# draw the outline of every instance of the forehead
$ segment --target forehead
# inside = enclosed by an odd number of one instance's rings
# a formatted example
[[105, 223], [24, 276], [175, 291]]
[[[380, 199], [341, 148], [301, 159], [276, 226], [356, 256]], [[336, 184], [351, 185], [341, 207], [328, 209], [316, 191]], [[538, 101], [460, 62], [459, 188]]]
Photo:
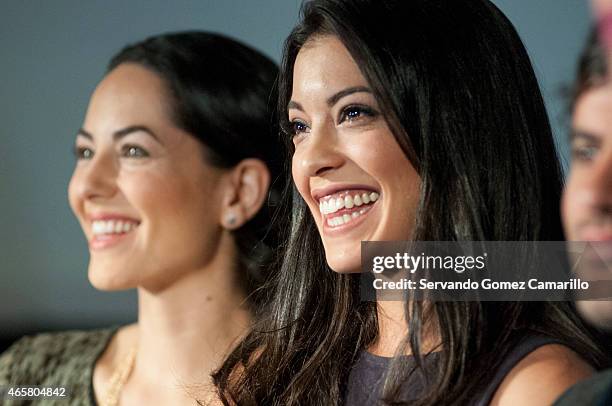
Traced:
[[307, 41], [298, 53], [294, 67], [293, 90], [293, 96], [301, 95], [305, 96], [319, 94], [323, 95], [332, 94], [341, 89], [351, 86], [367, 86], [367, 83], [349, 52], [338, 38], [330, 35], [316, 37]]
[[114, 120], [122, 121], [145, 120], [157, 120], [166, 115], [167, 97], [166, 87], [162, 79], [155, 73], [137, 64], [127, 63], [120, 65], [107, 74], [96, 88], [91, 99], [86, 119], [94, 120], [100, 118], [112, 116]]
[[578, 99], [575, 106], [573, 117], [573, 126], [577, 129], [590, 132], [594, 135], [604, 135], [612, 137], [612, 82], [608, 81], [606, 84], [592, 88], [583, 93]]

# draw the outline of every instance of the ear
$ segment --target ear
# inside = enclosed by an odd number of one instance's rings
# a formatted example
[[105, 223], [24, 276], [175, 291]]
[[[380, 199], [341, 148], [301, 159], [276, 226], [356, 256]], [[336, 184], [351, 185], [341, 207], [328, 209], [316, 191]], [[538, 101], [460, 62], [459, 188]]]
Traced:
[[253, 158], [243, 160], [230, 170], [228, 174], [228, 187], [223, 202], [220, 222], [224, 228], [231, 230], [236, 229], [240, 227], [257, 214], [266, 199], [270, 182], [270, 174], [268, 168], [260, 159]]

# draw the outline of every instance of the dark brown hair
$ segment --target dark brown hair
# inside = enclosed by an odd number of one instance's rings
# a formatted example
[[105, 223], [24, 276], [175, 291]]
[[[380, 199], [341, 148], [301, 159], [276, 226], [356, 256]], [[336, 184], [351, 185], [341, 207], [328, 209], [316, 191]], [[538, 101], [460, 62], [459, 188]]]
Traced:
[[573, 111], [577, 99], [585, 92], [604, 83], [608, 77], [609, 73], [608, 60], [608, 55], [606, 51], [599, 40], [598, 32], [597, 28], [593, 28], [588, 38], [579, 60], [576, 77], [571, 94], [570, 105], [570, 111]]
[[[286, 39], [279, 82], [279, 111], [282, 127], [287, 129], [287, 107], [292, 91], [293, 68], [297, 54], [308, 41], [318, 35], [334, 35], [345, 45], [369, 84], [401, 148], [417, 170], [422, 180], [415, 239], [424, 241], [493, 240], [509, 241], [563, 240], [559, 209], [562, 182], [561, 173], [544, 103], [526, 51], [512, 24], [491, 2], [484, 0], [433, 1], [429, 0], [315, 0], [304, 3], [300, 22]], [[224, 404], [255, 405], [341, 405], [350, 370], [360, 352], [376, 339], [378, 332], [376, 304], [359, 300], [359, 275], [334, 273], [327, 265], [320, 235], [305, 202], [294, 187], [288, 190], [286, 213], [290, 215], [285, 255], [270, 285], [271, 299], [265, 320], [238, 347], [214, 377]], [[527, 334], [544, 334], [563, 342], [596, 366], [603, 356], [593, 343], [568, 302], [438, 302], [432, 305], [441, 340], [439, 368], [426, 374], [429, 384], [414, 405], [464, 404], [475, 397], [491, 378], [491, 373]], [[420, 301], [407, 308], [408, 336], [400, 354], [409, 346], [419, 369], [425, 360], [420, 340], [429, 315]], [[414, 371], [395, 361], [387, 374], [383, 395], [385, 404], [399, 404], [400, 387]], [[292, 147], [287, 134], [285, 143], [291, 153]]]
[[108, 68], [108, 72], [124, 63], [135, 63], [149, 69], [161, 77], [169, 89], [172, 119], [176, 125], [200, 141], [205, 148], [207, 162], [222, 168], [230, 168], [247, 158], [259, 158], [266, 164], [271, 176], [271, 186], [267, 198], [259, 212], [251, 219], [233, 233], [239, 252], [239, 267], [246, 272], [238, 276], [239, 283], [253, 303], [259, 303], [261, 295], [259, 288], [267, 276], [267, 271], [273, 252], [277, 248], [279, 231], [272, 220], [273, 212], [278, 204], [285, 179], [282, 174], [283, 162], [278, 136], [278, 126], [275, 105], [277, 96], [275, 83], [278, 75], [278, 67], [273, 61], [258, 51], [242, 43], [219, 34], [196, 31], [189, 31], [157, 35], [127, 46], [113, 57]]

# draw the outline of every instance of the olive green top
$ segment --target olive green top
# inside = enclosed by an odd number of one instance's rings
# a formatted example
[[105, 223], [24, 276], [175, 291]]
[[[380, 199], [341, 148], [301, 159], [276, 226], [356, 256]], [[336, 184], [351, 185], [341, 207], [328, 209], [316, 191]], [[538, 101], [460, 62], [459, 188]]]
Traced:
[[96, 405], [92, 380], [94, 365], [117, 330], [117, 327], [105, 329], [86, 331], [72, 331], [56, 333], [46, 333], [33, 336], [26, 336], [15, 343], [5, 352], [0, 357], [0, 390], [23, 385], [34, 385], [49, 388], [65, 388], [67, 396], [63, 399], [55, 398], [51, 399], [44, 396], [38, 396], [35, 401], [21, 399], [0, 393], [0, 404], [4, 406], [13, 406], [33, 404], [40, 405], [75, 405], [92, 406]]

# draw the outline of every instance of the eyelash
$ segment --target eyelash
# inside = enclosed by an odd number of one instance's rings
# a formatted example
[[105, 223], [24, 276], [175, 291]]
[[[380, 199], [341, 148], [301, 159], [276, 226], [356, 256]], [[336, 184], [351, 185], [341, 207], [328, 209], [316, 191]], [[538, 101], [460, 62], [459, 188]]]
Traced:
[[[294, 120], [290, 122], [289, 121], [286, 131], [286, 133], [290, 135], [292, 138], [298, 136], [302, 133], [306, 132], [307, 127], [309, 126], [307, 124], [300, 120]], [[297, 126], [303, 127], [302, 129], [298, 129]]]
[[[370, 108], [366, 106], [362, 105], [350, 105], [342, 109], [338, 120], [339, 124], [347, 120], [350, 122], [363, 118], [363, 116], [369, 117], [373, 117], [377, 115], [377, 112]], [[358, 113], [358, 116], [354, 117], [350, 117], [350, 113]]]
[[[83, 147], [75, 147], [74, 146], [73, 153], [77, 160], [81, 160], [90, 159], [93, 157], [93, 151], [91, 148]], [[90, 154], [87, 157], [86, 154]]]
[[572, 159], [577, 161], [586, 162], [592, 161], [597, 152], [597, 147], [592, 145], [588, 145], [584, 146], [572, 146], [571, 151]]
[[[375, 117], [378, 113], [374, 110], [368, 107], [361, 105], [350, 105], [342, 109], [338, 118], [338, 123], [340, 124], [346, 121], [351, 122], [361, 119], [364, 117]], [[305, 132], [308, 127], [307, 124], [300, 120], [294, 120], [289, 122], [285, 132], [293, 138]], [[350, 116], [356, 113], [356, 116]], [[299, 130], [298, 127], [304, 127]]]
[[121, 153], [123, 157], [132, 158], [145, 158], [149, 156], [149, 154], [145, 149], [135, 145], [131, 145], [127, 144], [128, 145], [124, 145], [121, 149]]
[[[148, 152], [143, 148], [135, 145], [131, 145], [127, 144], [121, 148], [121, 156], [127, 158], [134, 158], [138, 159], [145, 158], [150, 156]], [[94, 151], [90, 148], [86, 147], [75, 147], [73, 152], [77, 160], [88, 160], [94, 157]]]

